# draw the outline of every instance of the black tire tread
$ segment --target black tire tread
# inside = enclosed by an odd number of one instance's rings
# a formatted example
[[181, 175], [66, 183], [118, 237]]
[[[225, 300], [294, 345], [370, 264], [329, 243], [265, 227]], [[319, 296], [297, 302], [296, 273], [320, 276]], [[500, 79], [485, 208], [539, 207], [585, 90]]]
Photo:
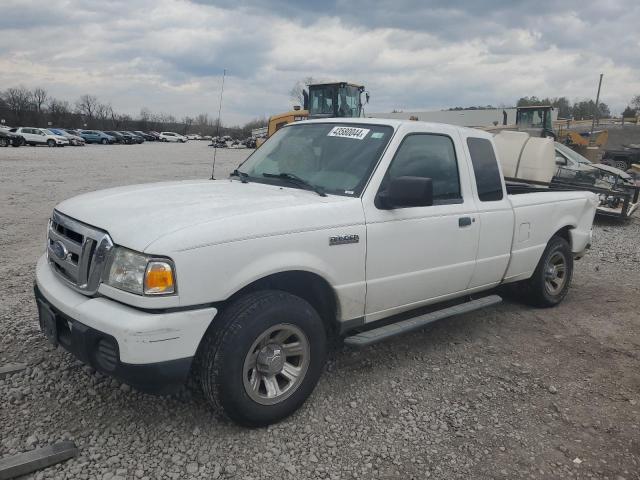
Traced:
[[222, 364], [220, 357], [221, 347], [228, 345], [232, 342], [236, 332], [243, 328], [243, 323], [235, 321], [241, 317], [247, 318], [265, 309], [268, 304], [279, 303], [296, 299], [301, 302], [307, 303], [300, 298], [283, 291], [275, 290], [264, 290], [251, 293], [237, 299], [228, 306], [214, 322], [207, 332], [200, 348], [199, 358], [198, 375], [204, 396], [214, 408], [218, 412], [225, 418], [238, 423], [238, 419], [231, 418], [223, 406], [220, 399], [220, 385], [218, 381]]
[[[569, 243], [563, 238], [559, 236], [553, 236], [548, 243], [531, 278], [522, 283], [521, 297], [527, 303], [533, 306], [541, 308], [547, 308], [552, 307], [560, 303], [568, 293], [573, 275], [573, 257]], [[545, 296], [544, 287], [544, 265], [549, 252], [558, 245], [566, 250], [568, 263], [567, 268], [568, 280], [558, 297], [552, 301]]]

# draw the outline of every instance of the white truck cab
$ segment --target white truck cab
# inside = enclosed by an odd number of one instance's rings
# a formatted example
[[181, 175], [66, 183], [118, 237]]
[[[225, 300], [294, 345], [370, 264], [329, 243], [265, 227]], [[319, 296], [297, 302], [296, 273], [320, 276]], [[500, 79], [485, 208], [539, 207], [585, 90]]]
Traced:
[[504, 283], [516, 283], [529, 303], [547, 308], [561, 302], [570, 287], [574, 261], [589, 247], [597, 197], [593, 193], [515, 189], [512, 195], [503, 178], [490, 133], [443, 124], [362, 118], [303, 121], [285, 126], [256, 151], [227, 179], [173, 182], [115, 188], [81, 195], [56, 205], [49, 224], [47, 251], [38, 262], [35, 287], [42, 329], [53, 343], [58, 343], [95, 368], [143, 390], [167, 392], [184, 383], [190, 373], [198, 379], [208, 400], [235, 421], [245, 425], [264, 425], [280, 420], [297, 409], [311, 393], [323, 369], [328, 335], [343, 334], [348, 345], [363, 346], [461, 312], [477, 309], [501, 301], [492, 289]]

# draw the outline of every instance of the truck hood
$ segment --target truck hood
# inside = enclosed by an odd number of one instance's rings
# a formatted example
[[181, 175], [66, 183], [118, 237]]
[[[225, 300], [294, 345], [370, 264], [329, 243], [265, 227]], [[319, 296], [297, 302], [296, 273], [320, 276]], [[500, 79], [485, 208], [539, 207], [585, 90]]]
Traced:
[[167, 182], [120, 187], [83, 194], [64, 201], [57, 206], [56, 210], [84, 223], [108, 232], [115, 244], [139, 251], [160, 254], [250, 238], [363, 223], [363, 214], [360, 199], [331, 195], [322, 197], [311, 191], [252, 182], [244, 184], [235, 180], [197, 180], [191, 181]]

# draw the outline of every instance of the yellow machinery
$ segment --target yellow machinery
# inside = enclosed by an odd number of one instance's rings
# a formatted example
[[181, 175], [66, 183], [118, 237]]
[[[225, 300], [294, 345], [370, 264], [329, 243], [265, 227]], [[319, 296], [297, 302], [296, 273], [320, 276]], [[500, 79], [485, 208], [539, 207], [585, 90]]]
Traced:
[[[308, 85], [308, 91], [304, 91], [304, 109], [298, 107], [291, 111], [278, 114], [271, 116], [268, 121], [267, 138], [284, 126], [295, 121], [317, 118], [350, 118], [362, 116], [363, 112], [362, 94], [365, 93], [365, 104], [369, 99], [369, 94], [365, 92], [365, 86], [344, 82], [334, 82]], [[258, 139], [257, 146], [261, 145], [266, 139]]]

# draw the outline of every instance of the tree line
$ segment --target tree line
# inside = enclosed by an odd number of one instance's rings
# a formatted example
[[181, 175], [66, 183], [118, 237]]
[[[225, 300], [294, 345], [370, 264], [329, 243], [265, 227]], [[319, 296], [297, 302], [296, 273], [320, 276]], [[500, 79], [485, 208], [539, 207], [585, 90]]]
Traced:
[[[110, 130], [173, 131], [184, 135], [194, 133], [205, 135], [216, 135], [218, 131], [218, 121], [204, 112], [194, 117], [186, 116], [179, 119], [170, 114], [153, 112], [144, 106], [136, 117], [115, 111], [109, 103], [103, 103], [95, 95], [85, 94], [72, 103], [53, 97], [42, 87], [30, 89], [22, 86], [8, 88], [0, 93], [0, 118], [5, 125], [18, 126], [50, 127]], [[238, 138], [245, 138], [251, 135], [251, 129], [266, 126], [266, 119], [255, 119], [242, 126], [228, 126], [220, 125], [220, 135], [228, 135]]]
[[[539, 98], [535, 96], [527, 96], [519, 99], [516, 106], [546, 105], [550, 105], [558, 110], [558, 118], [563, 119], [585, 120], [593, 118], [596, 103], [592, 100], [585, 100], [575, 101], [572, 105], [567, 97]], [[612, 115], [609, 107], [605, 102], [600, 102], [598, 106], [598, 118], [608, 118]]]

